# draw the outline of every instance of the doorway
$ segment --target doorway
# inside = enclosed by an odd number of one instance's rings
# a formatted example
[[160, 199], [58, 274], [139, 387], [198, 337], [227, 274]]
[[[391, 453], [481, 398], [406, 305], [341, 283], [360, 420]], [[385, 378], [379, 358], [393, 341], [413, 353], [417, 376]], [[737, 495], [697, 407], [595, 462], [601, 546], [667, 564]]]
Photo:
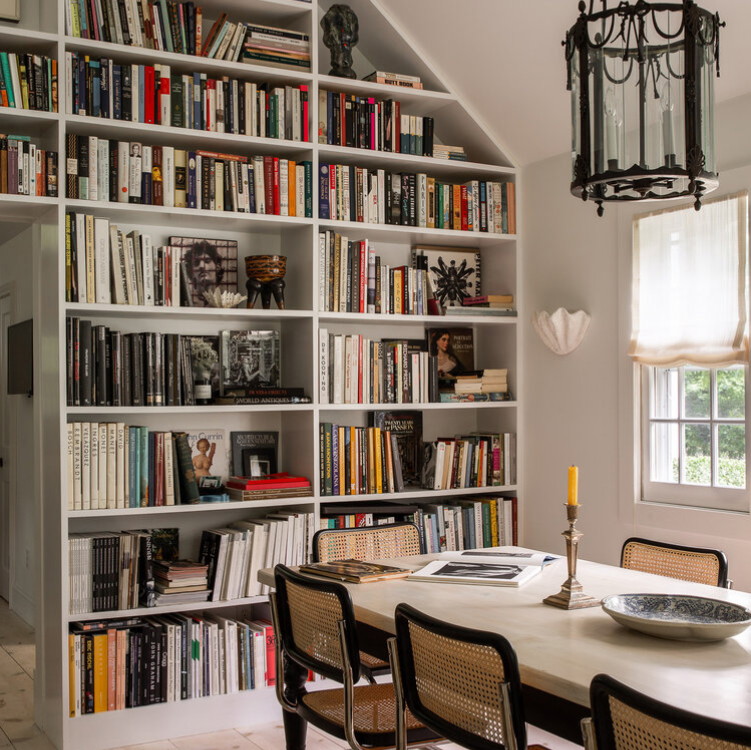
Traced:
[[0, 288], [0, 596], [10, 603], [11, 575], [13, 513], [14, 471], [14, 456], [11, 441], [16, 413], [15, 404], [7, 392], [7, 328], [14, 322], [15, 300], [13, 285], [5, 285]]

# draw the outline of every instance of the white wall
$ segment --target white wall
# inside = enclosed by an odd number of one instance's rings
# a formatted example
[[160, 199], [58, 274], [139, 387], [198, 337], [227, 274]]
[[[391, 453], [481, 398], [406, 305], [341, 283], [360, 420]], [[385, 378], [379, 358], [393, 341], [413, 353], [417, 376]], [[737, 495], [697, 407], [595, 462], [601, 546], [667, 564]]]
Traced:
[[[727, 554], [736, 588], [751, 591], [751, 517], [743, 515], [635, 504], [634, 471], [633, 368], [626, 354], [630, 322], [630, 271], [631, 215], [644, 206], [617, 208], [606, 206], [605, 217], [597, 218], [593, 203], [582, 203], [569, 194], [570, 162], [567, 154], [530, 165], [523, 170], [522, 221], [523, 240], [522, 294], [527, 319], [519, 322], [524, 326], [524, 367], [525, 379], [523, 421], [524, 451], [523, 477], [525, 513], [523, 544], [552, 551], [562, 551], [565, 517], [561, 504], [565, 501], [567, 464], [580, 466], [580, 501], [583, 505], [578, 526], [585, 534], [581, 543], [581, 556], [601, 562], [617, 563], [623, 539], [634, 534], [670, 541], [722, 548]], [[751, 121], [751, 96], [718, 106], [717, 123], [722, 194], [751, 187], [751, 149], [744, 124]], [[569, 356], [559, 357], [544, 347], [532, 329], [529, 318], [537, 309], [552, 311], [562, 305], [570, 310], [585, 309], [593, 318], [582, 346]]]
[[[11, 565], [11, 607], [30, 624], [34, 622], [35, 583], [37, 558], [35, 501], [33, 477], [37, 471], [35, 464], [33, 447], [35, 443], [33, 431], [33, 399], [20, 395], [8, 397], [14, 400], [14, 408], [10, 412], [12, 450], [15, 455], [16, 496], [12, 499], [14, 526], [12, 530], [13, 542]], [[33, 317], [34, 288], [32, 266], [33, 228], [28, 227], [0, 246], [0, 284], [15, 282], [15, 323]]]

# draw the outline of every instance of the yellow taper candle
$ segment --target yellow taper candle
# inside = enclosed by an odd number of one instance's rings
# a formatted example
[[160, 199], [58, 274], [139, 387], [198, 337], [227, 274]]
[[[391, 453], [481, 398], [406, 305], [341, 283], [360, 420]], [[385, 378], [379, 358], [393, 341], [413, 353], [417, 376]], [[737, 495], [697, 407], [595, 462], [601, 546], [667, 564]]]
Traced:
[[573, 465], [568, 468], [568, 489], [567, 504], [572, 505], [578, 505], [578, 466]]

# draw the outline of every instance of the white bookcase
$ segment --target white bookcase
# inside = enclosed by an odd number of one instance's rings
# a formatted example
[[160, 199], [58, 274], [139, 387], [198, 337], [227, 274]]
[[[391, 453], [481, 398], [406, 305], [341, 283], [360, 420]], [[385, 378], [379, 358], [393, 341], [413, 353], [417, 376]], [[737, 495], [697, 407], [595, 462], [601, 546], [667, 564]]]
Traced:
[[[516, 318], [399, 316], [321, 312], [317, 308], [318, 231], [332, 228], [354, 239], [371, 239], [386, 262], [408, 264], [411, 245], [416, 242], [481, 248], [485, 291], [518, 293], [520, 270], [517, 236], [319, 220], [317, 216], [318, 162], [375, 166], [394, 171], [413, 170], [458, 182], [479, 178], [517, 181], [516, 171], [458, 92], [448, 90], [412, 39], [405, 38], [379, 0], [350, 0], [360, 22], [360, 41], [355, 50], [355, 67], [360, 77], [377, 68], [421, 75], [425, 90], [409, 90], [328, 76], [329, 52], [322, 44], [319, 19], [330, 3], [293, 0], [203, 0], [204, 20], [226, 11], [231, 18], [289, 27], [309, 33], [313, 41], [311, 73], [219, 61], [73, 38], [65, 35], [64, 0], [23, 0], [21, 24], [0, 23], [0, 50], [39, 52], [59, 59], [59, 114], [0, 108], [2, 131], [36, 136], [59, 153], [59, 199], [0, 195], [4, 247], [13, 248], [18, 233], [32, 237], [36, 353], [35, 398], [35, 459], [42, 472], [34, 479], [41, 515], [38, 520], [41, 587], [37, 603], [36, 720], [58, 747], [73, 750], [104, 748], [264, 722], [278, 713], [272, 689], [68, 718], [67, 624], [82, 617], [68, 615], [68, 565], [66, 543], [69, 532], [179, 526], [182, 556], [196, 554], [200, 530], [268, 512], [268, 508], [300, 505], [319, 514], [318, 439], [320, 422], [363, 425], [374, 406], [317, 404], [318, 329], [380, 337], [421, 338], [427, 325], [473, 326], [478, 367], [508, 367], [515, 402], [381, 406], [423, 410], [423, 438], [468, 431], [518, 432], [523, 379], [520, 369], [520, 335]], [[168, 430], [205, 426], [226, 429], [279, 430], [281, 468], [311, 478], [315, 495], [301, 500], [98, 511], [67, 511], [64, 459], [66, 422], [114, 420]], [[65, 397], [65, 315], [78, 315], [128, 331], [150, 330], [212, 334], [227, 328], [275, 327], [282, 332], [282, 385], [303, 386], [315, 401], [304, 405], [157, 407], [67, 407]], [[241, 285], [246, 254], [279, 253], [288, 256], [286, 310], [166, 308], [65, 303], [65, 210], [104, 215], [124, 228], [150, 232], [158, 243], [175, 234], [237, 239]], [[270, 154], [313, 161], [313, 218], [282, 217], [65, 199], [65, 137], [68, 132], [160, 144], [250, 154]], [[113, 58], [116, 62], [165, 62], [182, 71], [201, 71], [259, 81], [309, 84], [311, 143], [202, 132], [65, 114], [64, 53], [70, 50]], [[400, 100], [403, 113], [434, 116], [436, 141], [465, 145], [472, 162], [458, 162], [317, 144], [318, 88]], [[180, 608], [187, 611], [215, 607], [232, 612], [238, 607], [263, 609], [265, 598]], [[437, 493], [415, 489], [408, 493], [410, 501], [434, 501]], [[516, 485], [492, 489], [520, 497], [519, 514], [523, 518], [523, 500]], [[487, 494], [486, 488], [453, 491], [439, 496]], [[398, 497], [386, 494], [342, 498], [350, 502]], [[127, 614], [154, 612], [138, 609]]]

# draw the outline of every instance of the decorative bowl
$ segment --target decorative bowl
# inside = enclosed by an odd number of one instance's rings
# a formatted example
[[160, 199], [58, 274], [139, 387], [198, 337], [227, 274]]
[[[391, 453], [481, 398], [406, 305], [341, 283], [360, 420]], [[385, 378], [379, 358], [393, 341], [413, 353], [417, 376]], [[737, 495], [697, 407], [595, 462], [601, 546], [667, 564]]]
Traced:
[[280, 255], [255, 255], [245, 257], [247, 278], [254, 278], [263, 283], [267, 283], [284, 277], [286, 273], [286, 256]]
[[602, 609], [619, 623], [632, 629], [651, 635], [669, 639], [689, 641], [715, 641], [736, 635], [751, 625], [751, 611], [740, 605], [725, 601], [691, 595], [634, 593], [607, 596], [602, 602]]

